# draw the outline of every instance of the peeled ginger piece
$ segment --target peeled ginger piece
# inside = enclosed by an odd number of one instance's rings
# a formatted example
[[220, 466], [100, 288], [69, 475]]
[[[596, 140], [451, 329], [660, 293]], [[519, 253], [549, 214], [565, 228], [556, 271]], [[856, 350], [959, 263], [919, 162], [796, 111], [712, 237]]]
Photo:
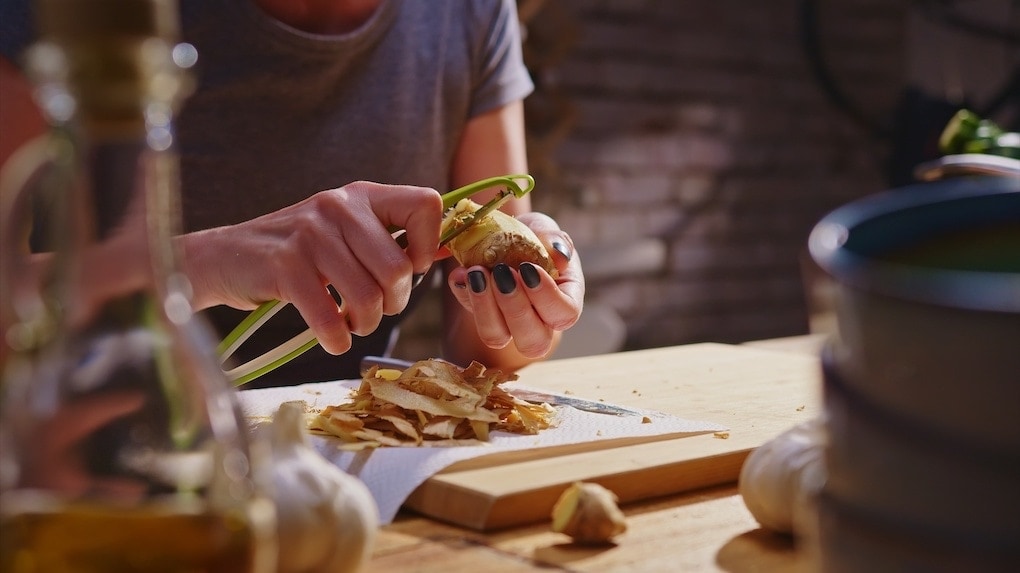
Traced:
[[569, 535], [578, 545], [602, 545], [612, 543], [614, 537], [625, 532], [627, 528], [625, 517], [617, 504], [617, 496], [610, 490], [598, 484], [589, 482], [575, 482], [564, 491], [555, 503], [551, 514], [553, 531]]
[[[525, 262], [531, 262], [543, 268], [555, 279], [559, 274], [546, 248], [531, 229], [513, 217], [498, 210], [493, 210], [473, 225], [452, 239], [447, 245], [453, 255], [460, 264], [465, 267], [480, 265], [489, 268], [501, 263], [516, 267]], [[470, 199], [463, 199], [457, 203], [444, 219], [441, 232], [446, 233], [448, 229], [456, 228], [467, 223], [481, 206]]]

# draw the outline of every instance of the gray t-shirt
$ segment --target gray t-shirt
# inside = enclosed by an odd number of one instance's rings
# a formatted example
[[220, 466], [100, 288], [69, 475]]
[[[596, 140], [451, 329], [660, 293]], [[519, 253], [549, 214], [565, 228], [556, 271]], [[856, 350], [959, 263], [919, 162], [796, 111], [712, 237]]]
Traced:
[[[183, 39], [198, 48], [197, 90], [188, 98], [177, 121], [185, 229], [195, 230], [244, 221], [299, 201], [319, 191], [361, 180], [449, 188], [450, 165], [463, 128], [470, 118], [527, 96], [534, 88], [523, 62], [514, 0], [385, 0], [369, 21], [351, 33], [335, 36], [307, 34], [270, 19], [249, 0], [180, 0]], [[357, 361], [364, 354], [385, 352], [400, 317], [391, 317], [372, 336], [355, 339], [355, 349], [336, 359], [317, 348], [296, 361], [256, 381], [253, 385], [284, 384], [358, 376]], [[296, 312], [275, 318], [237, 354], [242, 361], [277, 344], [305, 328]], [[26, 10], [6, 0], [0, 14], [3, 54], [15, 59], [32, 36], [24, 32]], [[247, 314], [219, 307], [206, 314], [223, 335]]]

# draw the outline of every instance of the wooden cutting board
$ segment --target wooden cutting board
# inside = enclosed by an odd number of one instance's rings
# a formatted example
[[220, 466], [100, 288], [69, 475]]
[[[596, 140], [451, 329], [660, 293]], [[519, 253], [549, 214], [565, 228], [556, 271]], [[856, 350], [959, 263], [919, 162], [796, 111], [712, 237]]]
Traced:
[[621, 504], [736, 481], [746, 454], [784, 430], [820, 414], [820, 363], [816, 356], [713, 343], [706, 343], [541, 362], [520, 371], [520, 383], [546, 390], [628, 406], [657, 410], [689, 419], [709, 421], [728, 426], [729, 432], [668, 439], [645, 438], [497, 454], [454, 464], [425, 482], [411, 494], [404, 507], [436, 519], [480, 531], [486, 531], [548, 520], [551, 508], [562, 491], [574, 481], [597, 482], [617, 493]]

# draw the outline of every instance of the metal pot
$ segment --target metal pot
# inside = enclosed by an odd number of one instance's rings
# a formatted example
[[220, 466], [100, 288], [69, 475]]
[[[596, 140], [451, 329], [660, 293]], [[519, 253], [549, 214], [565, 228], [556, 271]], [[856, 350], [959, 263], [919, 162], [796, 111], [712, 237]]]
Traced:
[[[1015, 540], [1020, 538], [1020, 492], [1010, 484], [1020, 483], [1020, 176], [991, 176], [950, 179], [907, 187], [874, 195], [836, 209], [818, 223], [809, 238], [809, 253], [836, 285], [836, 330], [823, 353], [826, 409], [831, 442], [826, 456], [829, 475], [820, 504], [823, 565], [837, 571], [850, 556], [837, 554], [851, 535], [857, 557], [908, 568], [939, 563], [952, 567], [1015, 562], [1020, 556]], [[878, 531], [898, 532], [898, 536], [863, 534]], [[933, 547], [948, 558], [931, 559]]]

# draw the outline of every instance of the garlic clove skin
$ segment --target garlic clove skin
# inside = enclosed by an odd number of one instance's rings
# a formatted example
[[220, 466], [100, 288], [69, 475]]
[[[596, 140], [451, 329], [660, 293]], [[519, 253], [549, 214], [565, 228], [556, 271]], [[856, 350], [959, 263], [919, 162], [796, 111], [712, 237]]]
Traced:
[[764, 527], [776, 532], [798, 536], [810, 535], [815, 523], [815, 498], [825, 479], [824, 451], [827, 441], [824, 419], [820, 417], [797, 425], [783, 432], [750, 453], [742, 466], [738, 482], [738, 489], [746, 506], [754, 518]]
[[306, 434], [305, 404], [302, 400], [281, 404], [270, 427], [270, 443], [272, 450], [274, 493], [277, 509], [277, 524], [279, 552], [277, 573], [354, 573], [361, 570], [370, 555], [379, 525], [378, 509], [366, 485], [328, 461], [311, 447]]

